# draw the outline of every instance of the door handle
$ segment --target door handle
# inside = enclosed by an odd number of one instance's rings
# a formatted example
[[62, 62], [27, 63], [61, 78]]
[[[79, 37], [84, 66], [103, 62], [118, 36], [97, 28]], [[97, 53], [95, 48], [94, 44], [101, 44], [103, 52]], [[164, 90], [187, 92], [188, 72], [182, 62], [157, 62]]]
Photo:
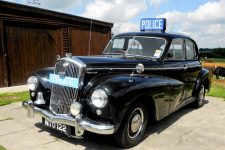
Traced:
[[189, 68], [188, 67], [187, 65], [184, 65], [184, 69], [185, 71]]

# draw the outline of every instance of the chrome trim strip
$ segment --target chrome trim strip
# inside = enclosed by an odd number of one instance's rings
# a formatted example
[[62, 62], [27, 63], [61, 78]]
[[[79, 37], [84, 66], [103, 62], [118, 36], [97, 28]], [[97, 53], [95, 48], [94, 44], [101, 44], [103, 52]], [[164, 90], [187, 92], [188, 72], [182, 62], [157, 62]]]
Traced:
[[136, 68], [86, 68], [86, 71], [101, 70], [133, 70]]
[[49, 111], [39, 108], [35, 106], [34, 105], [32, 101], [26, 101], [22, 103], [23, 108], [27, 109], [27, 115], [31, 117], [32, 119], [34, 116], [34, 114], [41, 115], [39, 116], [43, 117], [51, 122], [55, 123], [59, 123], [75, 127], [75, 133], [78, 138], [82, 136], [85, 130], [88, 131], [99, 134], [109, 135], [114, 133], [114, 125], [108, 124], [103, 123], [94, 121], [88, 118], [80, 116], [73, 117], [69, 115], [56, 115], [52, 113]]
[[[87, 68], [86, 71], [100, 70], [133, 70], [137, 68]], [[145, 68], [145, 70], [161, 70], [164, 68]]]
[[198, 65], [194, 66], [187, 66], [190, 68], [194, 68], [201, 67], [201, 65]]
[[[133, 70], [136, 68], [86, 68], [86, 71], [101, 70]], [[145, 68], [145, 70], [166, 70], [181, 69], [187, 69], [187, 67], [170, 67], [168, 68]]]

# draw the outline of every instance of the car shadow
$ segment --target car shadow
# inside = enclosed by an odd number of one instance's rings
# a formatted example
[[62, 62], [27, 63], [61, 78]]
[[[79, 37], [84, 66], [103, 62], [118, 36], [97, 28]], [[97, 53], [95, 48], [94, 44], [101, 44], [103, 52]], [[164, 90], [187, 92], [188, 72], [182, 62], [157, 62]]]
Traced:
[[[183, 116], [184, 116], [189, 113], [192, 112], [192, 111], [198, 109], [193, 106], [193, 103], [192, 103], [188, 105], [187, 105], [182, 108], [181, 108], [168, 116], [159, 121], [152, 122], [151, 126], [149, 127], [148, 128], [146, 133], [146, 137], [144, 138], [146, 138], [150, 135], [154, 133], [155, 133], [159, 134], [165, 130], [177, 121]], [[209, 103], [209, 101], [208, 100], [204, 100], [204, 103], [203, 108], [204, 106], [205, 105]]]
[[[86, 150], [103, 149], [111, 149], [116, 150], [114, 149], [121, 150], [115, 144], [112, 136], [104, 135], [100, 135], [88, 132], [85, 132], [82, 139], [78, 139], [69, 137], [59, 131], [49, 128], [45, 126], [40, 123], [36, 123], [35, 126], [41, 130], [38, 132], [47, 132], [52, 136], [56, 138], [75, 145], [80, 145], [86, 147]], [[147, 127], [147, 131], [143, 140], [145, 139], [152, 134], [155, 133], [159, 134], [165, 130], [170, 126], [172, 125], [177, 121], [183, 116], [195, 110], [191, 105], [188, 105], [184, 107], [173, 113], [167, 117], [157, 122], [155, 122], [149, 126]], [[206, 100], [204, 102], [205, 104], [209, 104], [207, 103], [210, 101]]]

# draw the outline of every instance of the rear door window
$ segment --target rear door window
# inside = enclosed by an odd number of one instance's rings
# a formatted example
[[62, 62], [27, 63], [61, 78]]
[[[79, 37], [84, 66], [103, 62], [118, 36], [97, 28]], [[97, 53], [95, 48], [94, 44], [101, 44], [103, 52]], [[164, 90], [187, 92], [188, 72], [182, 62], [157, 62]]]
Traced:
[[183, 39], [174, 39], [171, 44], [168, 52], [170, 56], [170, 57], [165, 58], [168, 60], [184, 60], [185, 58], [184, 45], [183, 47], [184, 42]]
[[196, 49], [195, 50], [195, 45], [191, 40], [185, 39], [185, 43], [186, 53], [186, 59], [188, 60], [192, 60], [197, 58]]

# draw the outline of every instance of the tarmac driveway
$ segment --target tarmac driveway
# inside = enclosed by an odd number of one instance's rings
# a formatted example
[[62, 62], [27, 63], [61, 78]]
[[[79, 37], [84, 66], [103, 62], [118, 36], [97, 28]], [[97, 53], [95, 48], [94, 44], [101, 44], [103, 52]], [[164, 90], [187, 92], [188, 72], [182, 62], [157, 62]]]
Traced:
[[[225, 103], [222, 99], [211, 97], [207, 97], [206, 104], [201, 109], [194, 109], [189, 107], [185, 107], [159, 122], [149, 127], [146, 137], [142, 143], [132, 149], [173, 150], [179, 149], [186, 150], [215, 150], [213, 149], [221, 150], [225, 149]], [[35, 119], [28, 119], [26, 116], [26, 111], [21, 108], [21, 103], [15, 103], [0, 108], [0, 144], [10, 150], [62, 150], [69, 149], [67, 150], [92, 149], [117, 149], [113, 142], [111, 136], [107, 136], [97, 135], [89, 133], [85, 135], [83, 139], [77, 139], [69, 138], [54, 130], [45, 127], [40, 124], [41, 118], [36, 116]]]

